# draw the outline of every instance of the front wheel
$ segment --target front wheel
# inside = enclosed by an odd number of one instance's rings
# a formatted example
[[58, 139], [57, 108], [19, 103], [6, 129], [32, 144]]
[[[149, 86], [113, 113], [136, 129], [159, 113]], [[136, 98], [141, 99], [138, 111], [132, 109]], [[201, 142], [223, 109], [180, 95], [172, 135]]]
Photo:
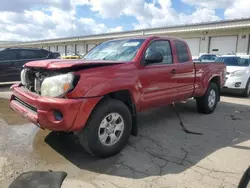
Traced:
[[198, 112], [207, 114], [211, 114], [215, 109], [217, 105], [219, 98], [219, 89], [218, 87], [215, 83], [211, 82], [208, 87], [206, 92], [204, 96], [201, 97], [196, 99], [196, 103]]
[[249, 97], [250, 93], [250, 79], [249, 79], [246, 85], [246, 87], [242, 95], [244, 97]]
[[78, 135], [81, 145], [90, 153], [96, 156], [104, 158], [112, 156], [120, 152], [124, 148], [128, 141], [129, 137], [131, 133], [132, 125], [132, 118], [131, 113], [127, 106], [122, 102], [118, 100], [112, 99], [108, 99], [103, 101], [99, 104], [97, 106], [92, 113], [88, 122], [82, 131], [78, 133]]

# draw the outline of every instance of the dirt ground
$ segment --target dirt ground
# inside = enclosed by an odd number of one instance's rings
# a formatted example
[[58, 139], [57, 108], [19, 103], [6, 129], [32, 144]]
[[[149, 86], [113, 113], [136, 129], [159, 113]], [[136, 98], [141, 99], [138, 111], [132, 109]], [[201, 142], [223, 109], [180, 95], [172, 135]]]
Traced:
[[62, 187], [65, 188], [72, 187], [101, 188], [105, 187], [112, 188], [184, 188], [200, 188], [204, 187], [215, 188], [227, 188], [236, 187], [243, 173], [250, 163], [250, 99], [240, 98], [229, 96], [224, 96], [213, 114], [209, 115], [198, 114], [196, 111], [195, 100], [189, 100], [186, 104], [182, 103], [176, 106], [185, 124], [190, 130], [202, 133], [204, 135], [193, 135], [184, 133], [181, 129], [175, 114], [170, 107], [165, 107], [141, 113], [138, 118], [139, 124], [139, 136], [135, 137], [131, 136], [129, 143], [121, 153], [113, 157], [105, 159], [99, 159], [91, 156], [84, 151], [74, 136], [57, 135], [48, 131], [40, 130], [34, 125], [28, 122], [10, 110], [8, 106], [8, 98], [10, 94], [6, 88], [0, 87], [0, 187], [5, 188], [22, 172], [37, 170], [41, 170], [66, 171], [68, 175]]

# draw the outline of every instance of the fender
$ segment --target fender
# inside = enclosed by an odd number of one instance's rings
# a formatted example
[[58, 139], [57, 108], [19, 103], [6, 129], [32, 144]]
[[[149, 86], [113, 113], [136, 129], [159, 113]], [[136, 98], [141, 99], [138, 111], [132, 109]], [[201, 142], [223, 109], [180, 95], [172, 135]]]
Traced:
[[217, 69], [210, 69], [210, 67], [207, 71], [203, 71], [205, 70], [201, 68], [198, 72], [196, 72], [195, 86], [195, 90], [194, 95], [196, 97], [200, 97], [204, 95], [205, 94], [209, 84], [213, 78], [218, 77], [220, 78], [220, 87], [223, 83], [222, 82], [223, 73], [221, 71], [219, 74]]
[[112, 79], [98, 84], [90, 89], [84, 96], [84, 98], [90, 98], [100, 96], [104, 96], [110, 93], [116, 92], [117, 91], [128, 90], [131, 95], [131, 97], [136, 107], [136, 111], [139, 111], [140, 109], [140, 105], [139, 100], [140, 102], [141, 93], [138, 83], [134, 78], [123, 78], [121, 79]]

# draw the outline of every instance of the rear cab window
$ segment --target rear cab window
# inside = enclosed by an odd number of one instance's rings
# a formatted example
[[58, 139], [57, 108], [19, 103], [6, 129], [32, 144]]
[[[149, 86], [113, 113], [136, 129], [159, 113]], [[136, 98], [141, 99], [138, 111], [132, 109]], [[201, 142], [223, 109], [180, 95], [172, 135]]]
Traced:
[[178, 60], [179, 63], [182, 63], [189, 62], [189, 52], [188, 47], [185, 42], [180, 41], [176, 40], [174, 42], [176, 49]]

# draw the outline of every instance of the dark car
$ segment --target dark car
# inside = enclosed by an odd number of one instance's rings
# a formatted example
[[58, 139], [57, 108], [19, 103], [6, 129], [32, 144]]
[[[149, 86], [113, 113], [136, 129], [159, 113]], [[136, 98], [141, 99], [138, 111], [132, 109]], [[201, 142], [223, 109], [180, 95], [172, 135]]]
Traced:
[[54, 53], [44, 49], [30, 48], [7, 48], [3, 49], [0, 49], [0, 83], [3, 82], [11, 82], [20, 81], [20, 75], [22, 68], [24, 64], [30, 61], [38, 60], [51, 59], [56, 59], [60, 57], [60, 53]]

